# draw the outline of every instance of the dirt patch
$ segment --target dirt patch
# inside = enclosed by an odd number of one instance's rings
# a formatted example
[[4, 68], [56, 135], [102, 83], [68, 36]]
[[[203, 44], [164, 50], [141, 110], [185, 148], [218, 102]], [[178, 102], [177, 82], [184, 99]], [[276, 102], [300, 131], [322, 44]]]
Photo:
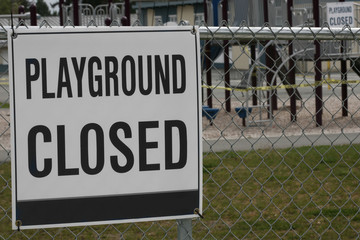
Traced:
[[230, 113], [226, 112], [224, 106], [219, 104], [214, 104], [213, 108], [219, 108], [220, 110], [212, 124], [203, 116], [203, 137], [208, 140], [213, 140], [221, 138], [232, 139], [236, 139], [241, 137], [250, 138], [257, 138], [263, 136], [271, 137], [300, 135], [305, 134], [312, 134], [349, 133], [360, 132], [360, 99], [355, 96], [351, 96], [348, 100], [348, 116], [342, 117], [342, 101], [338, 97], [332, 96], [324, 100], [322, 119], [322, 126], [317, 126], [316, 121], [316, 116], [315, 99], [309, 99], [302, 103], [297, 100], [296, 122], [291, 122], [290, 101], [284, 102], [278, 101], [278, 110], [274, 110], [274, 117], [272, 121], [260, 123], [251, 123], [251, 121], [268, 120], [268, 112], [266, 109], [254, 108], [248, 118], [247, 126], [243, 126], [242, 120], [235, 112], [235, 107], [241, 107], [241, 103], [234, 102]]

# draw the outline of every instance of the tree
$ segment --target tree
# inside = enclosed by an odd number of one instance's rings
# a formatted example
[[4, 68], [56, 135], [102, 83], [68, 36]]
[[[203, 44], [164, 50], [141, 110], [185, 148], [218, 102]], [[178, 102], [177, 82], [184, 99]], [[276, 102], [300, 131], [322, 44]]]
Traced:
[[25, 12], [28, 12], [29, 10], [30, 5], [31, 5], [29, 1], [27, 0], [19, 0], [18, 2], [20, 3], [18, 4], [24, 6], [25, 10]]
[[3, 0], [1, 1], [0, 2], [0, 14], [9, 14], [11, 11], [11, 1], [9, 0]]
[[29, 0], [14, 0], [12, 4], [12, 1], [10, 0], [0, 0], [0, 14], [7, 14], [16, 13], [17, 15], [18, 11], [18, 7], [21, 5], [23, 5], [25, 7], [25, 11], [28, 11], [29, 5], [30, 5], [28, 1]]
[[49, 7], [44, 0], [37, 0], [36, 6], [37, 10], [37, 13], [41, 15], [42, 16], [50, 16], [51, 14], [49, 8]]

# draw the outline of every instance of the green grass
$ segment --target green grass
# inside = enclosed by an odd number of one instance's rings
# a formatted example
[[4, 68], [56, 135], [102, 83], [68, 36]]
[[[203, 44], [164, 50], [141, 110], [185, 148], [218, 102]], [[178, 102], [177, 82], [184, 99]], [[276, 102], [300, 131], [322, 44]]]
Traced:
[[0, 108], [9, 108], [9, 106], [10, 106], [8, 102], [5, 103], [1, 102], [0, 103]]
[[[301, 238], [308, 239], [314, 238], [333, 239], [354, 239], [360, 237], [360, 145], [305, 147], [288, 149], [262, 150], [243, 152], [204, 153], [203, 168], [204, 195], [203, 202], [205, 219], [193, 221], [193, 238], [198, 239], [233, 239], [237, 238], [252, 239], [262, 238], [267, 239], [297, 239]], [[34, 235], [33, 239], [75, 239], [118, 239], [122, 237], [126, 239], [138, 239], [144, 237], [148, 239], [176, 239], [177, 233], [177, 226], [175, 221], [164, 221], [152, 223], [125, 224], [110, 226], [80, 227], [14, 232], [10, 229], [11, 203], [10, 178], [10, 163], [0, 164], [0, 238], [22, 239]]]

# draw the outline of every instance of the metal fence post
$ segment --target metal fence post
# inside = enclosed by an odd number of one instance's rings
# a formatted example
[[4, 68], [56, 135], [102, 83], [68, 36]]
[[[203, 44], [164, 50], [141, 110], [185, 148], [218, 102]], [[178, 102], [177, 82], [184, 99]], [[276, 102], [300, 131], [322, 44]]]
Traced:
[[63, 8], [64, 0], [59, 0], [59, 12], [60, 22], [60, 26], [63, 26], [64, 22], [63, 15]]
[[[348, 85], [347, 83], [343, 83], [341, 84], [342, 100], [343, 104], [342, 105], [342, 116], [346, 117], [347, 115], [348, 117], [348, 93], [347, 91]], [[340, 62], [341, 62], [341, 80], [343, 81], [347, 81], [347, 64], [346, 66], [347, 60], [346, 62], [345, 56], [343, 56]], [[341, 53], [345, 55], [346, 54], [346, 50], [345, 41], [342, 40], [341, 43]], [[339, 2], [345, 2], [345, 0], [339, 0]]]
[[37, 26], [37, 12], [36, 5], [34, 2], [30, 7], [30, 25], [33, 26]]
[[[322, 113], [323, 109], [322, 92], [322, 84], [321, 86], [322, 73], [321, 58], [320, 60], [321, 53], [320, 40], [315, 40], [315, 54], [314, 58], [315, 64], [315, 82], [317, 85], [315, 88], [315, 97], [316, 113], [315, 111], [316, 119], [316, 125], [321, 127], [322, 123]], [[320, 25], [319, 1], [320, 0], [313, 0], [313, 14], [315, 25], [315, 27], [319, 27]]]
[[110, 26], [112, 21], [110, 17], [106, 17], [108, 18], [105, 18], [105, 26]]
[[121, 25], [124, 26], [128, 26], [128, 18], [125, 16], [124, 15], [121, 19]]
[[[18, 13], [20, 14], [24, 14], [25, 12], [25, 7], [22, 5], [21, 4], [18, 8]], [[19, 22], [20, 21], [23, 19], [19, 18]]]
[[[292, 122], [296, 122], [296, 100], [295, 91], [293, 91], [291, 96], [290, 97], [290, 108], [291, 116], [290, 118]], [[289, 60], [289, 72], [290, 78], [289, 76], [290, 82], [290, 84], [296, 84], [295, 64], [294, 60], [291, 57]], [[292, 27], [293, 23], [292, 18], [292, 12], [291, 10], [293, 6], [293, 0], [288, 0], [287, 3], [287, 18], [290, 26]], [[289, 56], [292, 56], [293, 54], [293, 45], [292, 40], [290, 40], [288, 41], [289, 47], [288, 52]]]
[[75, 22], [73, 22], [75, 26], [79, 26], [80, 25], [79, 16], [79, 4], [78, 0], [73, 0], [73, 21]]
[[[347, 83], [343, 83], [341, 84], [342, 100], [343, 104], [342, 105], [342, 116], [344, 117], [348, 116], [348, 85]], [[347, 81], [347, 64], [346, 66], [347, 61], [344, 56], [343, 58], [342, 56], [341, 65], [341, 80], [343, 81]], [[341, 44], [341, 52], [344, 54], [346, 54], [345, 40], [344, 42], [342, 39]]]
[[127, 19], [127, 25], [125, 26], [130, 26], [131, 24], [131, 18], [130, 14], [131, 10], [130, 0], [125, 0], [125, 16]]
[[177, 219], [178, 229], [178, 240], [189, 240], [193, 239], [192, 236], [192, 219], [179, 219], [178, 221]]
[[[227, 88], [231, 88], [230, 83], [230, 73], [229, 54], [229, 42], [228, 40], [224, 40], [223, 42], [224, 54], [224, 73], [225, 79], [224, 77], [225, 82], [224, 86]], [[225, 27], [228, 23], [228, 12], [227, 14], [228, 8], [228, 2], [227, 0], [223, 0], [222, 3], [222, 18], [225, 25]], [[230, 93], [232, 93], [228, 90], [225, 90], [226, 112], [231, 112], [231, 100]]]

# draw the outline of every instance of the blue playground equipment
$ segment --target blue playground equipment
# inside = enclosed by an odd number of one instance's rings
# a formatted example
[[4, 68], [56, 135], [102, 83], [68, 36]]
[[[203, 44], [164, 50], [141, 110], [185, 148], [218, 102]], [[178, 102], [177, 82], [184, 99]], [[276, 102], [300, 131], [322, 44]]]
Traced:
[[219, 109], [217, 108], [211, 108], [207, 106], [203, 106], [202, 109], [202, 116], [204, 116], [210, 121], [210, 125], [212, 125], [213, 121], [216, 117], [216, 116], [219, 111]]
[[252, 110], [252, 107], [247, 107], [249, 108], [243, 107], [238, 107], [240, 108], [235, 108], [235, 111], [242, 120], [243, 127], [244, 126], [246, 126], [246, 117], [249, 115], [247, 114], [251, 114]]

